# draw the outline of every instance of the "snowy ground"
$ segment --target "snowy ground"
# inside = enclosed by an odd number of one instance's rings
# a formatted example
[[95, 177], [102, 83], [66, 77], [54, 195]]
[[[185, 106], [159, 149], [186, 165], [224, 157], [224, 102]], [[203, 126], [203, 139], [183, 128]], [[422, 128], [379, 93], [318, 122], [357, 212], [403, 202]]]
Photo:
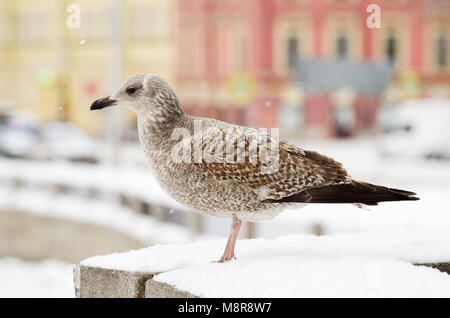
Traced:
[[56, 260], [47, 260], [39, 262], [27, 262], [13, 258], [2, 258], [0, 261], [0, 298], [13, 298], [17, 297], [30, 298], [42, 297], [43, 298], [59, 298], [74, 297], [74, 293], [72, 269], [72, 265], [67, 264]]

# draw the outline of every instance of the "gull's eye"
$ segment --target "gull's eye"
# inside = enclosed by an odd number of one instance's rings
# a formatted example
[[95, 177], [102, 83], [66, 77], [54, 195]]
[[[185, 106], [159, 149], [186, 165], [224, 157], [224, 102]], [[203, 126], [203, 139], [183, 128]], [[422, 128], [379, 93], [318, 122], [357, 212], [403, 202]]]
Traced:
[[129, 95], [131, 95], [135, 93], [137, 89], [133, 87], [129, 87], [126, 89], [126, 93]]

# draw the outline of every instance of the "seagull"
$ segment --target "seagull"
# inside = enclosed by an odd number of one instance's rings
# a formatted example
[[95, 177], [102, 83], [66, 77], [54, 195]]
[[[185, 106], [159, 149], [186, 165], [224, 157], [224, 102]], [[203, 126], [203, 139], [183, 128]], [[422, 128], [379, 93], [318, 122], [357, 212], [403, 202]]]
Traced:
[[218, 262], [225, 262], [235, 259], [234, 249], [242, 221], [254, 222], [272, 219], [288, 207], [299, 207], [316, 203], [347, 203], [359, 206], [376, 205], [380, 202], [391, 201], [418, 200], [415, 193], [354, 180], [349, 175], [341, 163], [314, 151], [305, 150], [286, 142], [264, 130], [234, 125], [214, 119], [191, 116], [182, 111], [181, 104], [174, 91], [164, 79], [154, 74], [137, 74], [127, 79], [120, 88], [110, 96], [93, 101], [90, 110], [98, 110], [116, 105], [127, 107], [137, 114], [139, 139], [154, 176], [160, 186], [173, 198], [186, 207], [209, 215], [232, 218], [231, 229], [224, 253]]

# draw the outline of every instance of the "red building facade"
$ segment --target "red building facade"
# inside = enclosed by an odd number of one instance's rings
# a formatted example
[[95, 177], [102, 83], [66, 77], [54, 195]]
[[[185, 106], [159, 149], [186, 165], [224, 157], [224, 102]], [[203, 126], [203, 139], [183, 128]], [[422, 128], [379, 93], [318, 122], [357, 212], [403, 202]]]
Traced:
[[[209, 116], [236, 123], [257, 127], [278, 127], [283, 125], [280, 114], [286, 105], [300, 108], [302, 120], [298, 122], [302, 129], [328, 135], [336, 135], [337, 131], [333, 116], [338, 97], [329, 92], [310, 92], [302, 88], [302, 83], [296, 83], [297, 91], [291, 89], [293, 81], [290, 64], [293, 57], [325, 59], [342, 59], [354, 61], [378, 61], [389, 60], [393, 66], [395, 84], [391, 85], [387, 93], [389, 100], [393, 102], [402, 98], [438, 95], [450, 96], [450, 1], [432, 0], [390, 0], [378, 1], [356, 0], [178, 0], [176, 27], [177, 50], [176, 85], [186, 111], [194, 115]], [[346, 99], [354, 117], [350, 133], [356, 133], [374, 127], [377, 109], [384, 97], [357, 93]], [[244, 74], [255, 82], [254, 90], [249, 90], [248, 100], [236, 101], [230, 88], [230, 79], [237, 74]], [[366, 10], [371, 3], [380, 6], [380, 28], [369, 28], [366, 21], [372, 13]]]

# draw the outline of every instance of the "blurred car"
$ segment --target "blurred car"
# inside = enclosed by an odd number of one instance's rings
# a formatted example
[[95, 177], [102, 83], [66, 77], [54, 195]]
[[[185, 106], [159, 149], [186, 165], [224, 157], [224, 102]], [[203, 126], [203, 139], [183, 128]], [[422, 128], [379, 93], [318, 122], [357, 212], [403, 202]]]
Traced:
[[397, 105], [383, 114], [382, 129], [382, 134], [380, 138], [380, 143], [381, 155], [389, 157], [400, 157], [450, 159], [450, 99], [417, 99], [404, 102]]
[[35, 152], [38, 133], [38, 128], [25, 114], [5, 112], [0, 114], [0, 155], [12, 158], [20, 158], [25, 159], [32, 158]]
[[82, 162], [87, 162], [94, 163], [98, 162], [98, 155], [96, 141], [73, 124], [66, 122], [49, 122], [41, 126], [39, 138], [40, 147], [37, 155], [40, 159], [49, 160], [55, 159]]

